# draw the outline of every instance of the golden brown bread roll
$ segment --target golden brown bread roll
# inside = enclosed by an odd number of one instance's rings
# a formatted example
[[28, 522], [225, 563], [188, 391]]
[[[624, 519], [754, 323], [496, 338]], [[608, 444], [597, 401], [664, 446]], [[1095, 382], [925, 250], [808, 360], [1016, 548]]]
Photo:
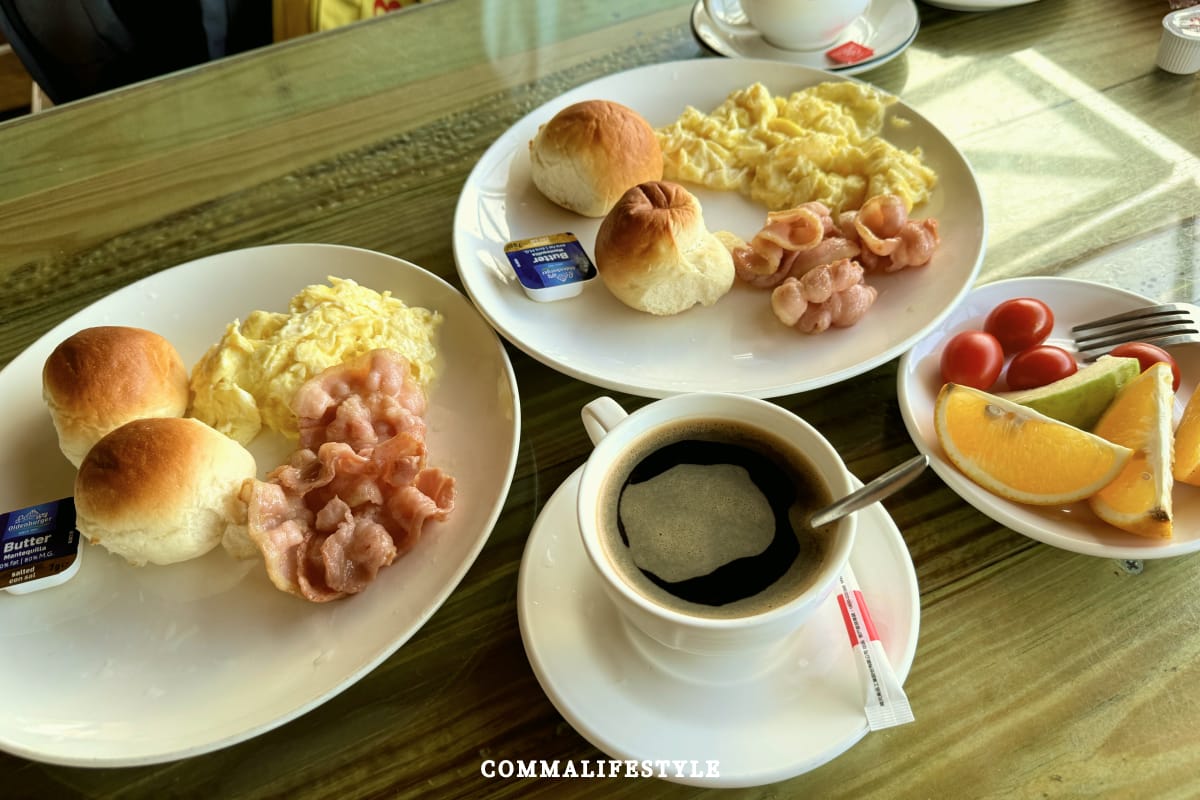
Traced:
[[81, 330], [58, 345], [43, 366], [43, 396], [57, 431], [61, 450], [75, 466], [79, 465], [90, 448], [104, 435], [130, 420], [146, 417], [178, 417], [185, 413], [188, 402], [188, 372], [177, 350], [161, 335], [140, 328], [119, 326], [97, 326]]
[[606, 286], [619, 300], [636, 309], [658, 315], [676, 314], [698, 304], [711, 305], [728, 292], [734, 281], [734, 268], [731, 254], [705, 226], [699, 201], [682, 186], [669, 182], [657, 181], [640, 184], [625, 193], [602, 222], [595, 243], [595, 261], [598, 273]]
[[603, 217], [627, 189], [642, 182], [661, 179], [663, 172], [661, 148], [652, 128], [637, 112], [618, 103], [602, 100], [588, 100], [568, 106], [541, 127], [530, 144], [532, 179], [536, 187], [552, 202], [588, 217]]
[[169, 564], [201, 556], [218, 545], [227, 536], [239, 541], [246, 538], [246, 509], [238, 494], [244, 482], [257, 476], [255, 459], [243, 446], [201, 422], [191, 418], [149, 418], [130, 421], [104, 436], [86, 455], [77, 474], [74, 488], [78, 528], [85, 537], [136, 564]]

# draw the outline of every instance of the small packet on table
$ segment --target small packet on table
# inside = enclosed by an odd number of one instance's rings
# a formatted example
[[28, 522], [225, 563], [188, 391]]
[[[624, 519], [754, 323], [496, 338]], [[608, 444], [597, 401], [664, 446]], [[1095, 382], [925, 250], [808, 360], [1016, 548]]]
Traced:
[[574, 234], [567, 232], [541, 236], [509, 242], [505, 247], [505, 254], [524, 291], [531, 299], [541, 302], [548, 302], [576, 296], [581, 292], [584, 284], [596, 277], [598, 271]]
[[853, 570], [847, 565], [839, 581], [838, 602], [855, 655], [859, 673], [865, 692], [865, 711], [870, 730], [878, 730], [913, 722], [914, 716], [908, 699], [883, 648]]
[[80, 534], [76, 526], [76, 512], [73, 498], [69, 497], [0, 514], [0, 588], [11, 594], [23, 594], [64, 583], [77, 573], [81, 564]]
[[826, 56], [839, 64], [848, 65], [862, 62], [874, 56], [874, 49], [853, 41], [848, 41], [826, 52]]

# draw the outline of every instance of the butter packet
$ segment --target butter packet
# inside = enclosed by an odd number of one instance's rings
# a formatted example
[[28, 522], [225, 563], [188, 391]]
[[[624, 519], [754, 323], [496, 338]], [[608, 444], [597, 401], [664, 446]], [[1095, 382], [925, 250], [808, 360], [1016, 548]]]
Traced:
[[81, 564], [80, 534], [76, 526], [76, 512], [73, 498], [68, 497], [0, 514], [0, 588], [14, 594], [23, 594], [63, 583], [75, 575]]
[[584, 284], [597, 276], [596, 268], [573, 233], [567, 232], [513, 241], [505, 245], [505, 253], [525, 292], [531, 299], [541, 302], [546, 302], [572, 297], [581, 293]]

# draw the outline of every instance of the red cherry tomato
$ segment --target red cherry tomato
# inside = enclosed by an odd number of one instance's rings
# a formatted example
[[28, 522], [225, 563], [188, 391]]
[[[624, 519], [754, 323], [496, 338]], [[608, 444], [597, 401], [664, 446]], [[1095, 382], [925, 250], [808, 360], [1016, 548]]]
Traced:
[[1003, 367], [1004, 357], [1000, 342], [992, 335], [983, 331], [967, 330], [957, 334], [946, 342], [940, 361], [943, 382], [951, 382], [983, 390], [989, 390], [997, 380]]
[[1018, 352], [1010, 361], [1006, 375], [1007, 384], [1011, 390], [1023, 390], [1043, 386], [1073, 374], [1079, 369], [1072, 354], [1062, 348], [1051, 345], [1038, 345]]
[[1053, 328], [1054, 316], [1050, 308], [1040, 300], [1028, 297], [1021, 297], [1007, 300], [997, 305], [989, 314], [985, 321], [984, 330], [997, 338], [1006, 354], [1010, 355], [1040, 344], [1045, 340]]
[[1152, 344], [1141, 342], [1133, 342], [1120, 345], [1112, 349], [1109, 354], [1116, 357], [1131, 357], [1139, 359], [1141, 371], [1144, 371], [1154, 364], [1161, 361], [1169, 364], [1173, 374], [1173, 391], [1177, 391], [1181, 381], [1181, 374], [1179, 366], [1173, 357], [1163, 349]]

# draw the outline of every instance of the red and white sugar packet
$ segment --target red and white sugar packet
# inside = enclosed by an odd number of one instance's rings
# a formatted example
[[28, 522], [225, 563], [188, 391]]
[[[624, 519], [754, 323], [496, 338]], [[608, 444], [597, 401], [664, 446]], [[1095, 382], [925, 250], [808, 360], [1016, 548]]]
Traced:
[[853, 41], [848, 41], [827, 51], [826, 56], [837, 63], [847, 65], [858, 63], [871, 58], [874, 54], [874, 49]]
[[878, 730], [913, 722], [914, 718], [908, 699], [884, 651], [856, 578], [848, 563], [839, 579], [840, 587], [838, 602], [855, 655], [866, 696], [865, 710], [870, 730]]

